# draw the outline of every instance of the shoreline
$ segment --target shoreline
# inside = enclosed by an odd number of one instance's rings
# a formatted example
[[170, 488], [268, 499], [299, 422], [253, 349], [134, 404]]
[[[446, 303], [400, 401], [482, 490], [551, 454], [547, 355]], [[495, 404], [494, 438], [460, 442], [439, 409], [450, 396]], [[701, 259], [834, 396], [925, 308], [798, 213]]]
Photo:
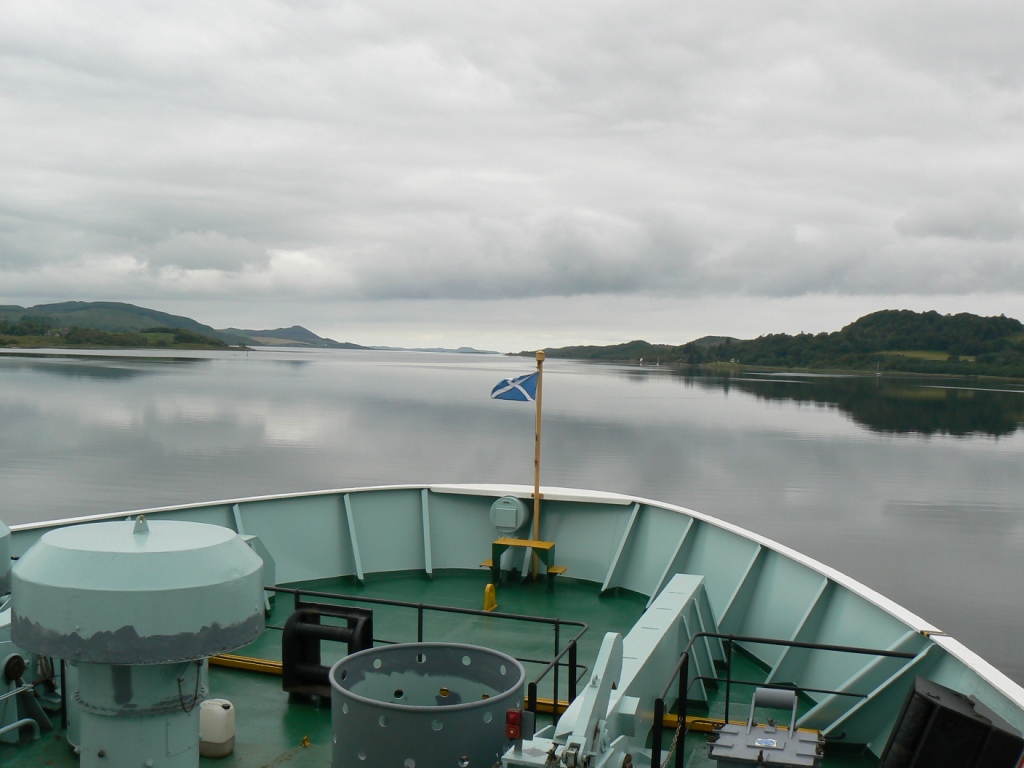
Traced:
[[989, 374], [942, 372], [928, 372], [889, 370], [880, 372], [868, 369], [820, 368], [792, 368], [741, 364], [739, 363], [717, 362], [695, 364], [675, 363], [647, 364], [632, 360], [627, 361], [601, 360], [567, 357], [562, 358], [548, 356], [549, 361], [566, 361], [597, 365], [626, 367], [647, 370], [664, 370], [674, 372], [690, 369], [706, 373], [730, 374], [753, 373], [782, 374], [813, 377], [853, 377], [887, 379], [912, 378], [993, 380], [1013, 382], [1024, 382], [1024, 376], [998, 376]]

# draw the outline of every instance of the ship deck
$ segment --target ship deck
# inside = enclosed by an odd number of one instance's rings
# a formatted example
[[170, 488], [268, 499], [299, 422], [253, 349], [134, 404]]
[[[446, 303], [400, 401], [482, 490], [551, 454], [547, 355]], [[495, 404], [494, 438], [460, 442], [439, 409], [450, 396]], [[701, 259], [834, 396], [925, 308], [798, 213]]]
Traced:
[[[222, 759], [200, 759], [203, 768], [269, 768], [280, 766], [327, 768], [331, 763], [332, 726], [329, 703], [290, 701], [278, 675], [214, 665], [210, 666], [210, 697], [229, 699], [236, 707], [236, 747], [232, 754]], [[543, 583], [506, 583], [498, 589], [499, 612], [586, 621], [591, 627], [579, 643], [579, 661], [590, 669], [606, 631], [626, 634], [644, 610], [646, 598], [621, 590], [601, 596], [595, 585], [562, 578], [550, 594]], [[528, 681], [535, 679], [545, 663], [554, 653], [553, 627], [490, 617], [426, 611], [423, 623], [423, 640], [430, 642], [457, 642], [484, 645], [524, 660]], [[362, 585], [351, 579], [320, 580], [287, 586], [332, 594], [440, 605], [479, 610], [487, 577], [482, 572], [452, 571], [436, 573], [429, 580], [422, 572], [372, 577]], [[34, 743], [25, 736], [19, 746], [0, 743], [0, 764], [8, 768], [72, 768], [79, 763], [60, 731], [45, 733]], [[375, 643], [412, 642], [417, 639], [417, 612], [414, 608], [373, 605]], [[279, 593], [267, 621], [267, 631], [255, 642], [235, 654], [273, 662], [281, 660], [281, 629], [293, 606], [293, 596]], [[843, 752], [827, 746], [824, 768], [876, 768], [878, 761], [867, 752]], [[685, 738], [684, 763], [688, 768], [711, 766], [704, 733], [690, 732]], [[765, 672], [751, 659], [738, 653], [734, 659], [734, 679], [763, 680]], [[733, 685], [730, 716], [733, 721], [744, 718], [749, 708], [751, 688]], [[711, 687], [709, 709], [690, 713], [720, 719], [725, 711], [725, 686]], [[552, 698], [550, 676], [538, 684], [539, 699]], [[576, 632], [573, 626], [559, 629], [562, 644]], [[324, 664], [341, 657], [341, 649], [332, 657], [324, 644]], [[564, 700], [567, 688], [564, 671], [558, 697]], [[551, 720], [549, 715], [539, 714], [538, 727]], [[666, 751], [672, 734], [668, 731], [664, 746]]]

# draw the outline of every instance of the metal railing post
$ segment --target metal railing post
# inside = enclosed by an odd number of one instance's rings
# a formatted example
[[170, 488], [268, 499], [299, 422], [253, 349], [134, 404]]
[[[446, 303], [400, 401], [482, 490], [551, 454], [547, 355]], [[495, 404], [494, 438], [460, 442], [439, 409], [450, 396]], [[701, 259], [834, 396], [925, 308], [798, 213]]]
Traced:
[[651, 762], [652, 768], [660, 768], [661, 764], [661, 745], [665, 704], [663, 698], [660, 697], [655, 699], [654, 706], [654, 719], [652, 735], [652, 755]]
[[679, 674], [677, 707], [678, 719], [677, 729], [680, 735], [676, 742], [675, 768], [683, 768], [683, 757], [684, 753], [686, 724], [689, 669], [689, 653], [684, 650], [682, 667]]
[[726, 694], [724, 720], [727, 725], [729, 722], [730, 703], [731, 687], [731, 666], [733, 646], [732, 636], [728, 638], [726, 666]]
[[422, 643], [424, 635], [423, 631], [424, 623], [424, 614], [423, 605], [421, 602], [417, 607], [417, 642]]
[[66, 677], [66, 671], [67, 667], [65, 659], [60, 659], [60, 671], [61, 681], [60, 685], [61, 707], [61, 721], [62, 729], [67, 730], [68, 726], [67, 692]]
[[569, 663], [570, 671], [568, 697], [570, 703], [575, 700], [577, 693], [577, 644], [574, 638], [570, 643], [569, 654]]
[[553, 671], [553, 681], [552, 712], [554, 717], [557, 718], [559, 714], [559, 701], [558, 697], [559, 681], [559, 668], [561, 665], [558, 659], [560, 648], [560, 621], [556, 618], [554, 622], [554, 651], [553, 658], [556, 659]]

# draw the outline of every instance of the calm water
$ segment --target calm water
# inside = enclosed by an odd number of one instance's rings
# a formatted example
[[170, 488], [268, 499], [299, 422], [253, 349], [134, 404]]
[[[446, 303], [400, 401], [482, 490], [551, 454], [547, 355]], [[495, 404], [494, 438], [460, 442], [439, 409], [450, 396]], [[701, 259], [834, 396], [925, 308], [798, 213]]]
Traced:
[[[954, 635], [1019, 682], [1024, 682], [1024, 568], [1024, 478], [1021, 474], [1024, 391], [984, 384], [930, 380], [778, 376], [690, 377], [662, 368], [629, 368], [550, 361], [546, 364], [543, 483], [639, 494], [717, 515], [805, 552], [871, 586]], [[530, 371], [532, 360], [497, 357], [372, 352], [263, 350], [249, 353], [193, 353], [188, 357], [0, 355], [0, 518], [10, 523], [242, 496], [375, 484], [445, 482], [532, 482], [532, 405], [489, 400], [488, 391], [500, 378]]]

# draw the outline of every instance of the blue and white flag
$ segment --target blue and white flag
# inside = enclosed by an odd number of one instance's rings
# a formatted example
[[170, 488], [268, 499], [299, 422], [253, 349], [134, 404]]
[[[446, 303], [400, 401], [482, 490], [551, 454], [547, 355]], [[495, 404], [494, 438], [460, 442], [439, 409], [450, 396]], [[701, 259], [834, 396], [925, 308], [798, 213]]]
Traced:
[[504, 379], [493, 388], [490, 397], [494, 399], [499, 399], [519, 401], [535, 401], [538, 381], [538, 371], [518, 377]]

